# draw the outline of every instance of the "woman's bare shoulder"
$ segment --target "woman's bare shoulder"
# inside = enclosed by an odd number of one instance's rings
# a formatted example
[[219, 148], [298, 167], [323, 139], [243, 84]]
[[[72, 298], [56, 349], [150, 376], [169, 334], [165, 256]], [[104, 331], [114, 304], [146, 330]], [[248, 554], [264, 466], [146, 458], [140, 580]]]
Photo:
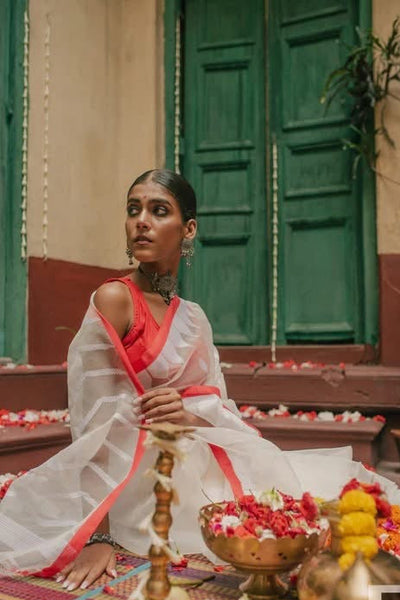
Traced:
[[121, 338], [123, 337], [132, 324], [133, 308], [133, 303], [131, 295], [127, 285], [120, 281], [112, 281], [102, 284], [96, 291], [94, 297], [94, 303], [96, 307], [102, 314], [113, 326]]
[[127, 302], [130, 297], [130, 293], [128, 287], [122, 281], [114, 280], [115, 281], [110, 281], [103, 284], [96, 290], [95, 295], [95, 301], [96, 307], [101, 302], [112, 303], [116, 303], [120, 305]]

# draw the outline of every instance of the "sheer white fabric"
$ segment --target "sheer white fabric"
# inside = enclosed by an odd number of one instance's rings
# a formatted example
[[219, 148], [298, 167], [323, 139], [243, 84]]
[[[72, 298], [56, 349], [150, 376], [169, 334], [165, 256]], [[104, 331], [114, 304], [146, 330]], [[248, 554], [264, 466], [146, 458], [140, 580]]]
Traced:
[[[244, 491], [255, 491], [274, 487], [298, 497], [305, 489], [327, 498], [334, 497], [347, 480], [355, 476], [367, 481], [381, 479], [352, 461], [348, 451], [326, 451], [282, 452], [273, 444], [261, 438], [242, 421], [234, 403], [228, 400], [209, 323], [199, 305], [181, 300], [162, 348], [157, 357], [142, 371], [133, 375], [126, 366], [127, 358], [95, 309], [93, 299], [81, 327], [71, 346], [68, 358], [68, 381], [73, 443], [48, 461], [14, 482], [0, 506], [0, 569], [2, 573], [35, 572], [50, 566], [49, 574], [60, 569], [75, 556], [106, 513], [109, 512], [111, 533], [117, 542], [131, 551], [145, 554], [149, 546], [148, 536], [139, 530], [139, 524], [154, 509], [153, 480], [144, 476], [144, 471], [155, 463], [156, 453], [153, 449], [146, 451], [135, 472], [133, 462], [139, 439], [138, 421], [132, 410], [132, 402], [143, 390], [161, 386], [175, 387], [184, 394], [190, 387], [194, 391], [184, 398], [185, 408], [211, 423], [209, 427], [198, 428], [193, 440], [186, 440], [186, 460], [176, 464], [172, 475], [181, 503], [172, 509], [174, 520], [170, 535], [182, 552], [205, 552], [197, 521], [198, 508], [209, 502], [232, 498], [232, 491], [227, 478], [215, 458], [212, 448], [222, 448]], [[391, 500], [400, 502], [400, 495], [395, 485], [383, 480]], [[218, 390], [196, 390], [200, 386], [210, 386]]]

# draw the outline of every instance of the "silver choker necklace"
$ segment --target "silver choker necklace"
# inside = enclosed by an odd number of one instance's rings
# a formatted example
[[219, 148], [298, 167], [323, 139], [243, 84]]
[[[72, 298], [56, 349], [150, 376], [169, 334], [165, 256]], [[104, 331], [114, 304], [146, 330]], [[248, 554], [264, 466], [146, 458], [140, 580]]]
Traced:
[[174, 296], [177, 294], [177, 279], [172, 275], [170, 271], [163, 275], [159, 275], [157, 272], [149, 273], [144, 271], [140, 264], [137, 270], [146, 277], [150, 283], [153, 291], [159, 294], [163, 299], [167, 305], [169, 305]]

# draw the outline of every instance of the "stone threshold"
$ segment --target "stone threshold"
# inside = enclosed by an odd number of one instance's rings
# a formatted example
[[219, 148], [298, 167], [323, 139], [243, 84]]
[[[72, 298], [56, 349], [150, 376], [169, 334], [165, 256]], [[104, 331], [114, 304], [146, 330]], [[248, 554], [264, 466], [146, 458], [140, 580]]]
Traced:
[[23, 427], [18, 426], [12, 427], [5, 427], [0, 429], [0, 473], [16, 473], [22, 470], [28, 470], [41, 464], [62, 449], [71, 443], [71, 434], [69, 426], [63, 423], [53, 423], [46, 425], [38, 425], [33, 430], [28, 430]]
[[41, 410], [62, 409], [67, 408], [67, 371], [66, 366], [58, 365], [50, 365], [29, 367], [23, 365], [13, 368], [0, 368], [0, 408], [11, 410], [16, 412], [28, 408]]
[[348, 409], [359, 410], [368, 414], [375, 414], [381, 410], [400, 413], [400, 367], [367, 366], [347, 365], [342, 368], [335, 365], [328, 365], [323, 368], [313, 368], [294, 370], [284, 368], [280, 369], [273, 369], [266, 367], [253, 368], [246, 364], [234, 364], [223, 370], [229, 394], [239, 404], [253, 404], [260, 407], [273, 408], [282, 403], [296, 410], [333, 410], [337, 412]]
[[[374, 364], [378, 363], [378, 353], [375, 347], [367, 344], [351, 345], [340, 344], [324, 345], [316, 344], [314, 345], [292, 345], [278, 346], [276, 349], [276, 358], [278, 362], [283, 362], [289, 360], [293, 360], [299, 363], [307, 361], [318, 362], [328, 364], [350, 363], [353, 364]], [[248, 363], [251, 361], [255, 361], [259, 363], [264, 363], [272, 362], [271, 346], [218, 346], [221, 361], [233, 363]]]
[[379, 456], [379, 439], [384, 423], [373, 421], [366, 421], [353, 423], [331, 422], [316, 422], [304, 421], [291, 417], [271, 417], [266, 419], [248, 419], [247, 422], [258, 429], [264, 438], [274, 443], [283, 450], [315, 449], [322, 448], [336, 448], [346, 446], [352, 446], [354, 459], [373, 466], [377, 464]]

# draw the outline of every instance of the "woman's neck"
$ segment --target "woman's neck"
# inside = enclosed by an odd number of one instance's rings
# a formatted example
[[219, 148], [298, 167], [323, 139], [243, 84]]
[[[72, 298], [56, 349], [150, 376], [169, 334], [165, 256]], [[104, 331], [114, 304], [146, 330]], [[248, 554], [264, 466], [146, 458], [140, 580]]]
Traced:
[[147, 263], [147, 265], [139, 264], [138, 269], [132, 275], [134, 282], [145, 292], [151, 292], [159, 294], [167, 305], [171, 303], [173, 297], [177, 294], [177, 277], [170, 272], [169, 271], [161, 273], [148, 267], [151, 266]]

